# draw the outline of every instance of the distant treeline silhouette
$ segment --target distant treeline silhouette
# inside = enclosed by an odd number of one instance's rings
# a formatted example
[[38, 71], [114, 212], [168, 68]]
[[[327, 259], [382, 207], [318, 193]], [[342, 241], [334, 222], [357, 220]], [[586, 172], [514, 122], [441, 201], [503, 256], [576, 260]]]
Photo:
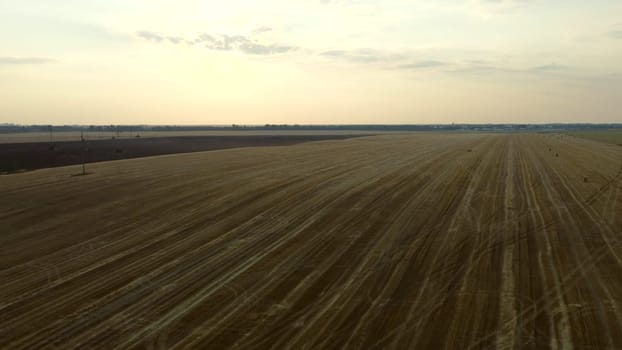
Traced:
[[559, 123], [551, 124], [425, 124], [359, 124], [325, 125], [274, 124], [256, 125], [242, 125], [234, 124], [225, 126], [221, 125], [110, 125], [34, 125], [0, 124], [0, 133], [45, 132], [81, 131], [100, 132], [117, 132], [170, 131], [218, 131], [247, 130], [251, 131], [262, 130], [305, 130], [328, 131], [350, 130], [369, 131], [549, 131], [622, 129], [621, 123], [602, 124], [572, 123], [567, 124]]

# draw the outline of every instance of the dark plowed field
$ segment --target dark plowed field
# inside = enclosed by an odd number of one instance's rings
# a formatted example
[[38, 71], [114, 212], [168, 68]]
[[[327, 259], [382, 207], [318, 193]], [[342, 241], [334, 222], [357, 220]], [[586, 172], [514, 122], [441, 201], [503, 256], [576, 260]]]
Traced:
[[70, 165], [81, 164], [83, 159], [88, 163], [169, 154], [225, 149], [243, 147], [272, 146], [280, 146], [291, 145], [303, 142], [342, 139], [360, 136], [356, 135], [251, 135], [247, 136], [192, 136], [120, 139], [94, 140], [83, 142], [77, 141], [14, 143], [0, 144], [0, 172], [12, 172]]

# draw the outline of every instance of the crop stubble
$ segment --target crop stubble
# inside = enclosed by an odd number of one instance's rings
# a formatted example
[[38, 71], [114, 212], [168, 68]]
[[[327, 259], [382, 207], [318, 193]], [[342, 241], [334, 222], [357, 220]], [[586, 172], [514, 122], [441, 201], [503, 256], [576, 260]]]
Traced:
[[501, 134], [417, 134], [389, 135], [279, 147], [252, 148], [158, 157], [92, 164], [92, 175], [71, 178], [72, 167], [51, 169], [0, 177], [0, 217], [3, 232], [0, 238], [0, 346], [12, 348], [266, 348], [428, 348], [432, 349], [499, 348], [622, 348], [622, 313], [617, 305], [622, 297], [621, 196], [622, 151], [619, 147], [557, 135]]

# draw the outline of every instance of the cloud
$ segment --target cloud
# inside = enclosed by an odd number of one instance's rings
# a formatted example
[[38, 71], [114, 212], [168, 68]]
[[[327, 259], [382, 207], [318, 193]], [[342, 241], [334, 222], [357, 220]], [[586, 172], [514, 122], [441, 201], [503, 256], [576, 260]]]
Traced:
[[567, 67], [562, 65], [554, 64], [547, 64], [549, 65], [544, 65], [532, 67], [529, 71], [536, 72], [545, 72], [558, 71], [566, 69]]
[[508, 14], [513, 13], [526, 7], [532, 4], [536, 0], [470, 0], [468, 4], [468, 8], [478, 14], [487, 16], [497, 14]]
[[324, 57], [341, 59], [346, 60], [351, 62], [362, 63], [368, 63], [380, 61], [381, 57], [376, 53], [372, 52], [368, 49], [366, 50], [351, 51], [341, 50], [332, 50], [321, 52], [320, 55]]
[[489, 61], [480, 59], [470, 59], [465, 61], [466, 62], [473, 65], [484, 65], [489, 64]]
[[296, 48], [292, 46], [267, 45], [263, 45], [254, 43], [246, 43], [238, 47], [241, 51], [248, 54], [263, 55], [268, 55], [273, 54], [284, 53], [295, 50]]
[[395, 62], [403, 60], [407, 57], [405, 55], [390, 53], [368, 48], [362, 48], [364, 49], [348, 50], [330, 50], [321, 52], [319, 55], [326, 58], [330, 58], [339, 59], [355, 63], [366, 63]]
[[142, 38], [146, 40], [156, 42], [160, 42], [164, 41], [165, 37], [158, 33], [153, 32], [149, 31], [139, 31], [135, 34]]
[[449, 74], [454, 74], [464, 76], [483, 78], [502, 79], [542, 78], [565, 79], [577, 79], [581, 78], [580, 72], [574, 67], [567, 66], [554, 63], [534, 66], [531, 67], [519, 64], [513, 64], [509, 65], [502, 62], [495, 62], [494, 60], [481, 64], [474, 63], [471, 61], [466, 61], [466, 64], [461, 64], [443, 71]]
[[[319, 56], [325, 58], [345, 61], [358, 64], [374, 64], [390, 69], [416, 70], [423, 69], [431, 69], [451, 65], [447, 62], [438, 60], [415, 60], [417, 56], [421, 57], [422, 53], [416, 54], [409, 52], [395, 52], [379, 50], [368, 48], [363, 49], [349, 50], [331, 50], [320, 52]], [[424, 53], [423, 56], [429, 56]]]
[[179, 37], [170, 37], [171, 36], [167, 37], [167, 39], [168, 41], [174, 44], [179, 44], [186, 41], [183, 38]]
[[347, 57], [347, 55], [346, 51], [342, 50], [330, 50], [332, 51], [327, 51], [320, 53], [320, 55], [328, 57], [335, 57], [340, 58]]
[[[211, 50], [226, 51], [237, 51], [254, 55], [268, 55], [285, 53], [296, 50], [298, 47], [274, 43], [261, 43], [251, 36], [218, 34], [199, 33], [194, 39], [186, 39], [181, 37], [171, 36], [166, 36], [155, 32], [147, 31], [138, 31], [137, 35], [146, 40], [159, 43], [167, 41], [174, 44], [185, 43], [189, 45], [202, 45], [206, 48]], [[265, 27], [259, 27], [252, 32], [258, 34], [272, 30], [271, 28]]]
[[244, 36], [238, 35], [231, 36], [227, 35], [221, 35], [217, 36], [205, 34], [201, 37], [206, 47], [213, 50], [223, 50], [228, 51], [236, 49], [243, 45], [249, 44], [252, 42]]
[[496, 73], [509, 74], [513, 74], [521, 72], [520, 70], [497, 66], [488, 63], [486, 64], [471, 64], [457, 68], [453, 69], [447, 70], [448, 73], [462, 74], [475, 75], [483, 75]]
[[253, 30], [253, 34], [259, 34], [271, 31], [274, 30], [271, 28], [266, 26], [262, 26]]
[[22, 64], [46, 64], [59, 62], [57, 60], [49, 58], [39, 57], [0, 57], [0, 64], [13, 64], [17, 65]]
[[422, 61], [406, 64], [405, 64], [398, 66], [398, 68], [403, 69], [422, 69], [443, 66], [447, 65], [447, 63], [445, 62], [439, 61], [429, 60], [427, 61]]
[[618, 29], [620, 30], [613, 30], [607, 33], [607, 37], [608, 36], [615, 39], [622, 39], [622, 29]]
[[533, 0], [476, 0], [472, 1], [475, 5], [487, 7], [492, 8], [490, 7], [505, 8], [515, 8], [524, 7], [534, 2]]

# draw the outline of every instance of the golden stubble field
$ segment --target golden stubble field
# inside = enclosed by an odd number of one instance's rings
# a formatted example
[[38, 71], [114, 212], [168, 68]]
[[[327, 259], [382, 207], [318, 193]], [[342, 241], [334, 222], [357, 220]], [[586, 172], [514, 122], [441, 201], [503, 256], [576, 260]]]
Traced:
[[128, 160], [88, 165], [92, 175], [72, 178], [78, 167], [56, 168], [0, 177], [0, 347], [21, 349], [118, 348], [216, 349], [229, 348], [483, 349], [593, 349], [622, 348], [622, 148], [566, 136], [517, 134], [387, 135], [277, 147], [239, 149]]

